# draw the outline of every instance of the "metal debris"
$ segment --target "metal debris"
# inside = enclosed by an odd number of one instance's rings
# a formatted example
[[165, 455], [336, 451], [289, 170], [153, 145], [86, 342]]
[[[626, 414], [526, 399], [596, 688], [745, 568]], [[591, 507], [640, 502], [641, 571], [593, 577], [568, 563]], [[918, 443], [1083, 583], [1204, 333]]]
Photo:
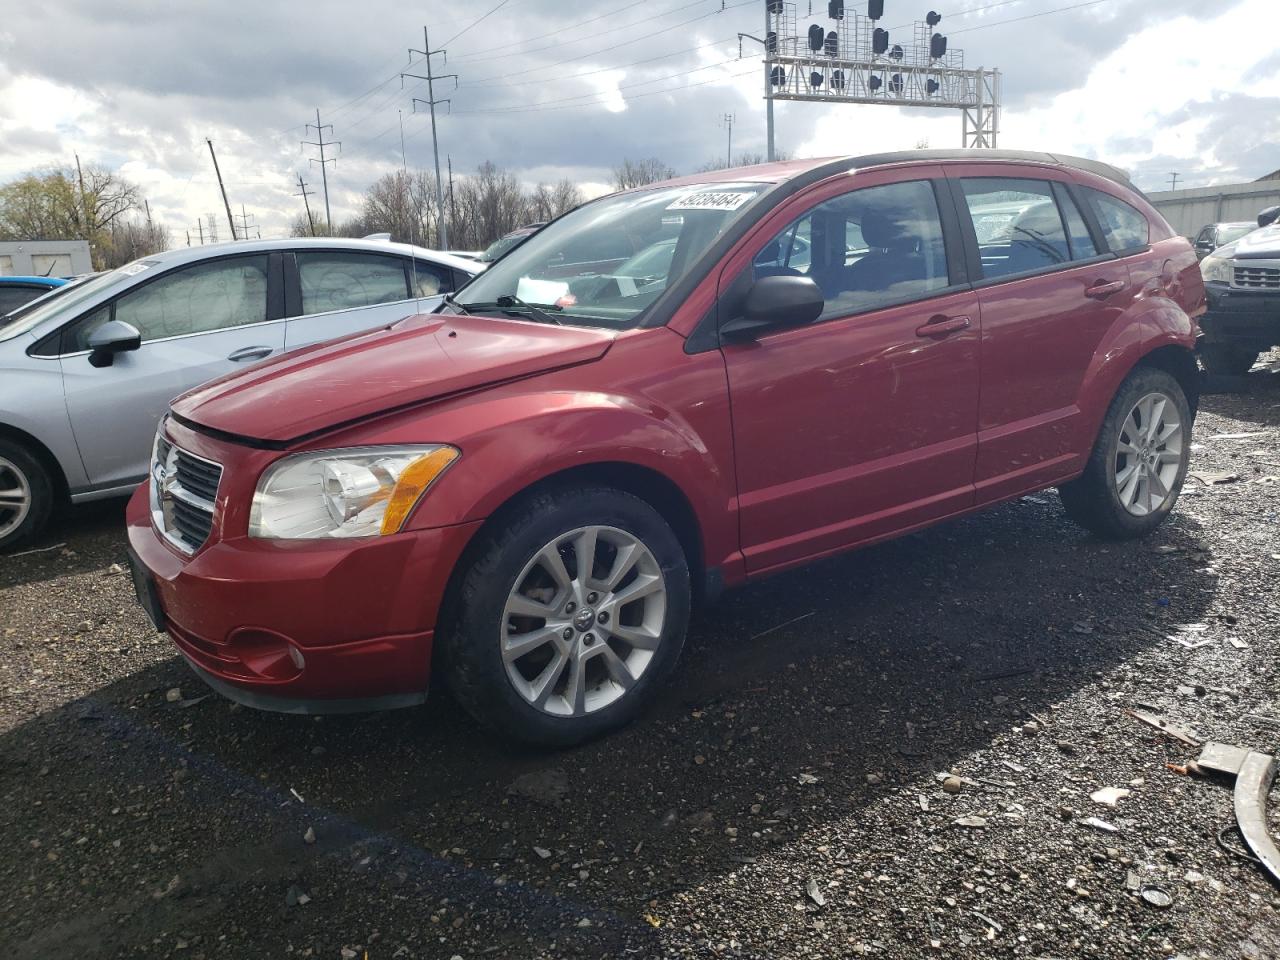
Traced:
[[1148, 884], [1141, 887], [1139, 896], [1149, 905], [1158, 909], [1167, 909], [1173, 904], [1173, 896], [1161, 887], [1152, 884]]
[[1233, 804], [1238, 827], [1248, 847], [1274, 879], [1280, 880], [1280, 852], [1268, 832], [1265, 808], [1266, 800], [1277, 773], [1277, 762], [1272, 756], [1240, 747], [1208, 741], [1204, 747], [1197, 762], [1201, 768], [1235, 777]]
[[1154, 728], [1190, 746], [1197, 747], [1202, 743], [1188, 731], [1159, 717], [1145, 711], [1132, 709], [1126, 709], [1125, 713], [1137, 720]]
[[1104, 832], [1113, 833], [1118, 832], [1118, 828], [1111, 824], [1096, 817], [1091, 816], [1080, 821], [1082, 824]]
[[1089, 797], [1094, 802], [1114, 807], [1119, 800], [1129, 796], [1131, 791], [1125, 788], [1105, 787], [1093, 792]]

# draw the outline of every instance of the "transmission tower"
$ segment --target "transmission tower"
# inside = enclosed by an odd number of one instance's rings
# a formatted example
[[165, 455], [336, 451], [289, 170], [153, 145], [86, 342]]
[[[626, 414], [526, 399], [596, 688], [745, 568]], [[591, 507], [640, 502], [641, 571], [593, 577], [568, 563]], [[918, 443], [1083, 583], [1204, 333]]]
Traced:
[[320, 154], [318, 158], [308, 158], [311, 163], [319, 163], [322, 174], [323, 192], [325, 201], [326, 221], [328, 232], [332, 234], [332, 225], [329, 194], [327, 183], [327, 164], [332, 163], [336, 165], [336, 157], [325, 157], [325, 147], [336, 147], [341, 151], [341, 141], [325, 140], [325, 130], [332, 132], [333, 128], [331, 124], [321, 124], [319, 108], [316, 113], [316, 124], [306, 124], [307, 131], [313, 128], [317, 130], [317, 141], [302, 141], [303, 146], [309, 145], [317, 147]]
[[431, 126], [435, 173], [435, 188], [437, 204], [438, 239], [441, 249], [448, 249], [448, 229], [444, 210], [443, 191], [439, 155], [437, 125], [435, 107], [439, 104], [450, 104], [449, 98], [437, 100], [434, 95], [434, 84], [435, 80], [453, 79], [456, 87], [458, 78], [456, 74], [434, 74], [432, 57], [438, 54], [442, 56], [447, 64], [447, 58], [445, 49], [431, 50], [428, 35], [428, 28], [423, 25], [424, 45], [423, 50], [409, 49], [410, 56], [415, 53], [421, 54], [426, 66], [426, 76], [402, 72], [401, 77], [402, 87], [405, 76], [426, 81], [428, 96], [426, 100], [412, 97], [412, 105], [416, 113], [417, 104], [422, 103], [429, 107]]

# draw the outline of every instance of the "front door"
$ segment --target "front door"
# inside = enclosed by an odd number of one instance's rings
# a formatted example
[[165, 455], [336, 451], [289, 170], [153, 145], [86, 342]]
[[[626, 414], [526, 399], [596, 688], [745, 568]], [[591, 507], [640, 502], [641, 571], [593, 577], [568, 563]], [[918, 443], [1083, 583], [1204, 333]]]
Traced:
[[734, 289], [744, 290], [756, 276], [779, 273], [810, 276], [825, 294], [825, 311], [811, 326], [774, 331], [749, 342], [724, 344], [734, 428], [741, 540], [749, 572], [755, 573], [892, 533], [944, 516], [972, 504], [978, 394], [978, 342], [980, 326], [977, 298], [948, 261], [935, 186], [929, 179], [894, 182], [894, 174], [882, 174], [854, 192], [826, 185], [808, 203], [798, 200], [784, 230], [755, 243], [747, 273], [733, 276], [721, 301], [721, 323], [736, 310]]
[[[90, 483], [101, 488], [127, 484], [146, 476], [153, 434], [173, 398], [204, 382], [280, 352], [284, 345], [284, 323], [269, 296], [270, 255], [260, 254], [221, 258], [171, 270], [78, 320], [64, 333], [61, 363], [65, 398], [75, 437]], [[86, 352], [89, 333], [111, 318], [137, 327], [143, 338], [140, 349], [115, 355], [113, 364], [95, 369]]]

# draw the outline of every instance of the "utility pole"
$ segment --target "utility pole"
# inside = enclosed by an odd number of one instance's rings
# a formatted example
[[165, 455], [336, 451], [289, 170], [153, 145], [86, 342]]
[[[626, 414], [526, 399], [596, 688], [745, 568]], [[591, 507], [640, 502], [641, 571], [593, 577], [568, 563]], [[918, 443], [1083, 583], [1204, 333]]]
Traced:
[[[771, 56], [773, 52], [768, 41], [750, 34], [739, 32], [738, 36], [739, 42], [739, 60], [742, 56], [742, 42], [744, 38], [760, 43], [764, 49], [764, 89], [766, 105], [767, 146], [767, 160], [771, 162], [776, 159], [775, 142], [774, 99], [771, 95]], [[771, 30], [769, 10], [766, 2], [765, 37], [768, 38]]]
[[309, 197], [313, 192], [307, 190], [307, 186], [300, 173], [298, 173], [298, 184], [300, 188], [300, 192], [294, 196], [302, 196], [308, 220], [311, 236], [315, 236], [315, 229], [314, 220], [311, 213], [309, 205]]
[[732, 168], [732, 130], [735, 117], [733, 113], [726, 113], [722, 115], [721, 124], [727, 127], [728, 133], [728, 138], [726, 160], [726, 169]]
[[223, 200], [228, 222], [232, 233], [232, 240], [237, 239], [236, 235], [234, 222], [221, 175], [213, 145], [212, 140], [207, 138], [207, 144], [208, 144]]
[[85, 239], [89, 240], [88, 212], [83, 173], [78, 152], [75, 155], [79, 185], [81, 208], [82, 225], [85, 233]]
[[1177, 181], [1179, 178], [1179, 174], [1176, 172], [1172, 172], [1169, 174], [1170, 178], [1170, 190], [1176, 190]]
[[188, 228], [186, 231], [186, 243], [187, 247], [191, 247], [191, 241], [190, 232]]
[[434, 80], [454, 79], [456, 88], [458, 78], [456, 74], [437, 75], [433, 73], [432, 57], [437, 54], [444, 56], [447, 64], [446, 50], [431, 50], [429, 43], [428, 28], [424, 25], [424, 47], [421, 51], [410, 48], [409, 54], [420, 53], [426, 65], [426, 76], [413, 74], [401, 73], [402, 87], [405, 76], [426, 81], [428, 86], [428, 97], [425, 101], [414, 97], [411, 102], [415, 110], [418, 103], [424, 103], [429, 107], [431, 121], [436, 188], [438, 223], [437, 237], [441, 249], [448, 249], [448, 231], [444, 214], [443, 191], [439, 158], [437, 126], [435, 108], [438, 103], [450, 104], [450, 99], [436, 100], [434, 96]]
[[197, 223], [200, 246], [204, 246], [204, 240], [203, 221], [198, 219]]
[[150, 229], [153, 225], [151, 212], [149, 206], [149, 200], [144, 197], [144, 204], [148, 226]]
[[[245, 211], [245, 208], [242, 202], [241, 208], [242, 210], [240, 217], [241, 221], [241, 238], [246, 239], [250, 238], [250, 225], [249, 221], [252, 215], [248, 215]], [[254, 227], [256, 230], [256, 223]]]
[[311, 163], [319, 163], [321, 167], [324, 198], [325, 198], [326, 221], [328, 232], [332, 234], [332, 223], [327, 178], [326, 164], [331, 162], [336, 164], [336, 157], [325, 158], [325, 146], [336, 146], [341, 150], [341, 142], [331, 140], [326, 144], [323, 133], [327, 129], [332, 131], [332, 125], [322, 125], [320, 119], [320, 112], [317, 107], [316, 114], [316, 124], [306, 124], [307, 131], [313, 127], [317, 130], [317, 142], [303, 141], [303, 145], [309, 145], [319, 147], [320, 158], [309, 158]]

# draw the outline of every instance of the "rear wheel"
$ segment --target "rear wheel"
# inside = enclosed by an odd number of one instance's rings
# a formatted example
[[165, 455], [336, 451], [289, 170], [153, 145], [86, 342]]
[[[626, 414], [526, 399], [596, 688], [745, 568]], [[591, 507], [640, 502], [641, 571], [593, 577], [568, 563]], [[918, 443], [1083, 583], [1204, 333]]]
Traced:
[[627, 493], [606, 488], [579, 488], [537, 494], [516, 509], [483, 545], [464, 576], [442, 636], [444, 669], [455, 697], [473, 717], [506, 737], [548, 746], [566, 746], [598, 736], [631, 720], [650, 702], [680, 654], [690, 609], [690, 577], [684, 553], [672, 529], [649, 504]]
[[1158, 526], [1173, 508], [1185, 478], [1191, 443], [1191, 412], [1178, 380], [1163, 370], [1139, 367], [1125, 380], [1110, 405], [1083, 476], [1058, 488], [1068, 516], [1097, 535], [1117, 539], [1141, 536]]
[[1251, 348], [1229, 343], [1206, 343], [1201, 345], [1199, 353], [1201, 364], [1209, 374], [1237, 376], [1247, 374], [1258, 358], [1259, 352]]
[[26, 448], [12, 441], [0, 439], [0, 551], [15, 548], [36, 535], [44, 526], [52, 509], [54, 490], [50, 477], [37, 458], [30, 454]]

